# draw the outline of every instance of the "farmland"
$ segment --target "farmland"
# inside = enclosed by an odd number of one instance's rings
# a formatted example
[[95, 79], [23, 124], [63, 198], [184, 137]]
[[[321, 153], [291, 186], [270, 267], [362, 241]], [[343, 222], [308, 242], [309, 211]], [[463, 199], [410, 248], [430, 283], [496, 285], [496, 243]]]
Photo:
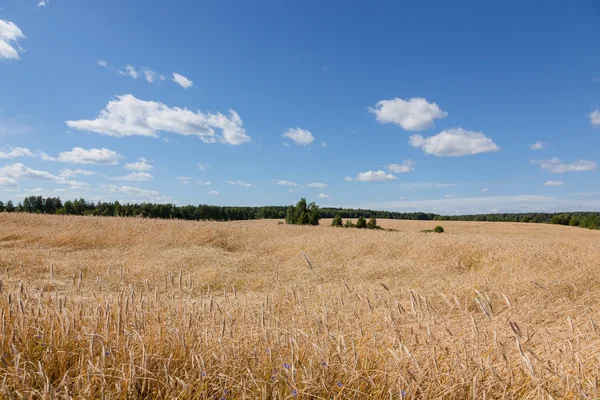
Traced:
[[599, 398], [600, 346], [600, 232], [558, 225], [443, 221], [445, 234], [420, 232], [434, 227], [438, 221], [379, 220], [379, 225], [395, 231], [331, 228], [327, 219], [317, 227], [281, 225], [275, 220], [208, 222], [1, 213], [0, 218], [0, 392], [4, 398], [297, 398]]

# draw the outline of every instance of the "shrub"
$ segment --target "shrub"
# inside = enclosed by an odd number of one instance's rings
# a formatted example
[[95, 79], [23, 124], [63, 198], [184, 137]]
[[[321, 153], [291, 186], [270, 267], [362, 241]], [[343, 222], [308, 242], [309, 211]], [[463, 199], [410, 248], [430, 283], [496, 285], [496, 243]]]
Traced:
[[438, 225], [438, 226], [435, 227], [434, 230], [435, 233], [442, 233], [444, 232], [444, 228], [443, 227]]
[[372, 215], [366, 225], [366, 227], [369, 229], [378, 229], [380, 228], [377, 224], [376, 218], [373, 216]]
[[341, 217], [339, 213], [337, 214], [336, 214], [331, 224], [331, 226], [336, 227], [341, 227], [343, 226], [343, 222]]
[[319, 225], [320, 214], [319, 210], [315, 203], [313, 202], [307, 205], [306, 199], [302, 197], [296, 206], [289, 206], [287, 210], [286, 217], [286, 223], [290, 224], [305, 225]]
[[366, 219], [362, 216], [361, 216], [357, 219], [356, 228], [360, 229], [367, 228], [367, 223]]
[[352, 221], [351, 220], [347, 220], [344, 225], [345, 228], [351, 228], [356, 226], [352, 223]]

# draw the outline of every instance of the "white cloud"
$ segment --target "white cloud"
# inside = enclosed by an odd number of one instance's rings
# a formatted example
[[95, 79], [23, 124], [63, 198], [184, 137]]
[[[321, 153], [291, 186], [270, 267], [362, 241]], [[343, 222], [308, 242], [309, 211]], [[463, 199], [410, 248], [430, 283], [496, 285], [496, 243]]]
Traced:
[[149, 173], [145, 172], [133, 172], [124, 176], [110, 177], [108, 178], [111, 180], [119, 181], [140, 182], [144, 182], [149, 181], [153, 179], [153, 175]]
[[406, 173], [411, 172], [415, 170], [415, 162], [409, 159], [405, 160], [403, 160], [401, 164], [390, 164], [385, 167], [392, 172], [397, 173]]
[[215, 195], [219, 195], [219, 192], [215, 190], [212, 190], [208, 192], [208, 194]]
[[103, 60], [98, 60], [98, 65], [104, 68], [107, 68], [108, 66], [108, 65], [107, 61]]
[[331, 197], [332, 196], [322, 193], [320, 193], [317, 197], [321, 199], [330, 199]]
[[6, 151], [0, 150], [0, 159], [11, 159], [19, 157], [35, 157], [35, 154], [28, 149], [26, 148], [19, 147], [15, 147], [10, 149], [10, 151]]
[[17, 25], [10, 21], [0, 19], [0, 59], [4, 58], [9, 59], [19, 59], [19, 54], [20, 48], [17, 43], [19, 39], [23, 39], [26, 37], [21, 30]]
[[592, 125], [596, 126], [600, 126], [600, 110], [597, 109], [591, 113], [590, 116], [590, 121]]
[[543, 142], [539, 141], [535, 143], [530, 145], [530, 149], [535, 150], [540, 150], [542, 149], [547, 145]]
[[126, 70], [125, 72], [121, 71], [118, 71], [119, 75], [124, 75], [132, 77], [134, 79], [138, 79], [139, 75], [138, 73], [133, 66], [129, 65], [126, 66]]
[[409, 139], [409, 144], [414, 147], [420, 148], [427, 154], [432, 154], [436, 156], [458, 156], [473, 155], [481, 153], [499, 151], [500, 147], [494, 143], [492, 139], [487, 137], [481, 132], [468, 131], [462, 128], [453, 128], [448, 130], [445, 130], [436, 135], [428, 137], [424, 137], [420, 135], [412, 135]]
[[49, 0], [41, 0], [37, 3], [37, 7], [45, 7], [49, 4]]
[[[99, 149], [94, 149], [86, 150], [79, 147], [75, 147], [70, 151], [59, 153], [58, 161], [67, 163], [80, 164], [112, 165], [117, 165], [121, 156], [116, 152], [105, 148]], [[44, 152], [42, 157], [44, 160], [44, 155], [47, 157]], [[48, 160], [52, 159], [50, 156]]]
[[209, 164], [202, 164], [198, 163], [197, 166], [198, 169], [203, 171], [207, 169], [209, 166]]
[[200, 185], [211, 185], [211, 182], [210, 181], [206, 181], [196, 180], [196, 183]]
[[282, 136], [290, 139], [296, 143], [297, 145], [301, 145], [305, 146], [310, 144], [314, 141], [314, 137], [310, 131], [304, 129], [298, 128], [289, 128]]
[[83, 182], [72, 181], [65, 179], [65, 176], [57, 176], [47, 171], [35, 170], [28, 167], [20, 163], [15, 163], [0, 168], [0, 186], [8, 186], [17, 187], [20, 180], [38, 180], [53, 181], [59, 184], [86, 186], [87, 184]]
[[379, 170], [380, 171], [370, 171], [359, 173], [355, 180], [363, 182], [388, 182], [399, 179], [391, 174], [387, 174], [383, 171]]
[[284, 186], [298, 187], [299, 186], [297, 183], [289, 181], [284, 180], [280, 180], [274, 179], [273, 183]]
[[445, 198], [457, 198], [461, 197], [460, 195], [456, 194], [447, 194], [446, 193]]
[[552, 196], [533, 195], [523, 194], [525, 195], [448, 198], [439, 199], [373, 202], [364, 204], [355, 204], [343, 205], [347, 208], [384, 209], [384, 210], [410, 212], [417, 211], [423, 211], [448, 215], [488, 213], [492, 208], [504, 213], [517, 212], [554, 212], [583, 209], [591, 211], [600, 211], [600, 199], [577, 199]]
[[154, 83], [155, 80], [158, 76], [158, 74], [154, 71], [148, 68], [143, 67], [142, 70], [145, 80], [150, 83]]
[[325, 148], [329, 145], [324, 141], [321, 142], [321, 147], [324, 148]]
[[182, 87], [182, 88], [187, 89], [193, 86], [193, 81], [190, 80], [186, 77], [177, 73], [173, 73], [173, 79], [171, 79]]
[[145, 158], [140, 158], [138, 162], [132, 163], [128, 163], [124, 165], [124, 168], [129, 170], [140, 171], [147, 171], [152, 170], [153, 166], [149, 164]]
[[78, 169], [73, 170], [71, 169], [63, 169], [59, 172], [61, 172], [61, 176], [65, 178], [80, 175], [85, 176], [89, 176], [94, 175], [97, 173], [94, 171]]
[[563, 186], [564, 184], [564, 182], [562, 181], [548, 181], [544, 183], [544, 186], [554, 187]]
[[556, 157], [550, 160], [532, 160], [532, 164], [540, 164], [542, 168], [552, 173], [579, 172], [591, 171], [596, 169], [596, 163], [591, 161], [581, 159], [571, 164], [566, 164]]
[[233, 185], [236, 185], [249, 188], [253, 188], [254, 187], [252, 184], [244, 182], [237, 180], [239, 181], [226, 181], [225, 183]]
[[108, 187], [111, 192], [118, 193], [123, 193], [131, 196], [135, 196], [141, 198], [147, 199], [153, 202], [159, 203], [163, 203], [170, 202], [172, 199], [168, 196], [164, 195], [157, 191], [143, 189], [135, 187], [129, 186], [123, 186], [109, 185]]
[[489, 192], [489, 189], [487, 188], [483, 188], [482, 187], [481, 192], [485, 193]]
[[287, 190], [289, 191], [287, 192], [291, 192], [290, 193], [297, 191], [296, 190], [291, 188]]
[[[157, 132], [164, 131], [189, 136], [197, 136], [206, 143], [220, 142], [236, 145], [252, 140], [245, 132], [242, 120], [235, 111], [229, 110], [229, 117], [219, 113], [215, 114], [191, 111], [186, 108], [170, 107], [158, 102], [140, 100], [131, 95], [118, 96], [107, 104], [106, 108], [100, 112], [98, 118], [91, 120], [79, 120], [65, 121], [70, 128], [95, 132], [111, 136], [122, 137], [139, 135], [140, 136], [158, 137]], [[221, 134], [216, 134], [215, 129], [221, 130]]]
[[433, 127], [435, 119], [443, 119], [449, 114], [441, 109], [436, 103], [430, 103], [424, 98], [412, 98], [408, 100], [404, 100], [399, 98], [395, 98], [390, 100], [383, 100], [378, 102], [375, 108], [369, 107], [369, 111], [376, 115], [377, 121], [383, 124], [388, 123], [393, 123], [400, 126], [405, 130], [410, 131], [418, 131]]
[[343, 179], [347, 182], [349, 182], [353, 181], [353, 178], [349, 176], [348, 176]]
[[318, 188], [326, 188], [327, 186], [327, 185], [323, 183], [314, 182], [313, 183], [309, 183], [305, 186], [311, 187]]

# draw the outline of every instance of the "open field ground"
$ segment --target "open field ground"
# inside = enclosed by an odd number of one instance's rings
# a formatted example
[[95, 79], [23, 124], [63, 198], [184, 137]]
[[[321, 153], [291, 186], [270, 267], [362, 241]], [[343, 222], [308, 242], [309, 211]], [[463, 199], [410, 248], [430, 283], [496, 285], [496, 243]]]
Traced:
[[134, 219], [0, 214], [0, 392], [3, 398], [317, 398], [321, 399], [342, 398], [600, 398], [600, 232], [554, 225], [442, 221], [446, 234], [420, 233], [439, 224], [435, 221], [378, 221], [381, 226], [397, 232], [331, 228], [324, 219], [319, 227], [286, 226], [272, 220], [221, 223]]

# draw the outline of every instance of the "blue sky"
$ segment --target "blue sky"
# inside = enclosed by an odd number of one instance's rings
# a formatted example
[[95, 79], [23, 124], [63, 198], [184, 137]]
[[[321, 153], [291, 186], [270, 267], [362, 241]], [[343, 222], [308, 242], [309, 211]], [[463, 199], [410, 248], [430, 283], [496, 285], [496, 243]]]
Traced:
[[583, 210], [600, 210], [600, 52], [600, 3], [593, 1], [500, 2], [493, 5], [475, 1], [451, 2], [245, 1], [151, 1], [1, 0], [0, 5], [0, 199], [18, 201], [30, 194], [99, 200], [170, 202], [179, 204], [286, 205], [304, 197], [321, 205], [446, 213]]

